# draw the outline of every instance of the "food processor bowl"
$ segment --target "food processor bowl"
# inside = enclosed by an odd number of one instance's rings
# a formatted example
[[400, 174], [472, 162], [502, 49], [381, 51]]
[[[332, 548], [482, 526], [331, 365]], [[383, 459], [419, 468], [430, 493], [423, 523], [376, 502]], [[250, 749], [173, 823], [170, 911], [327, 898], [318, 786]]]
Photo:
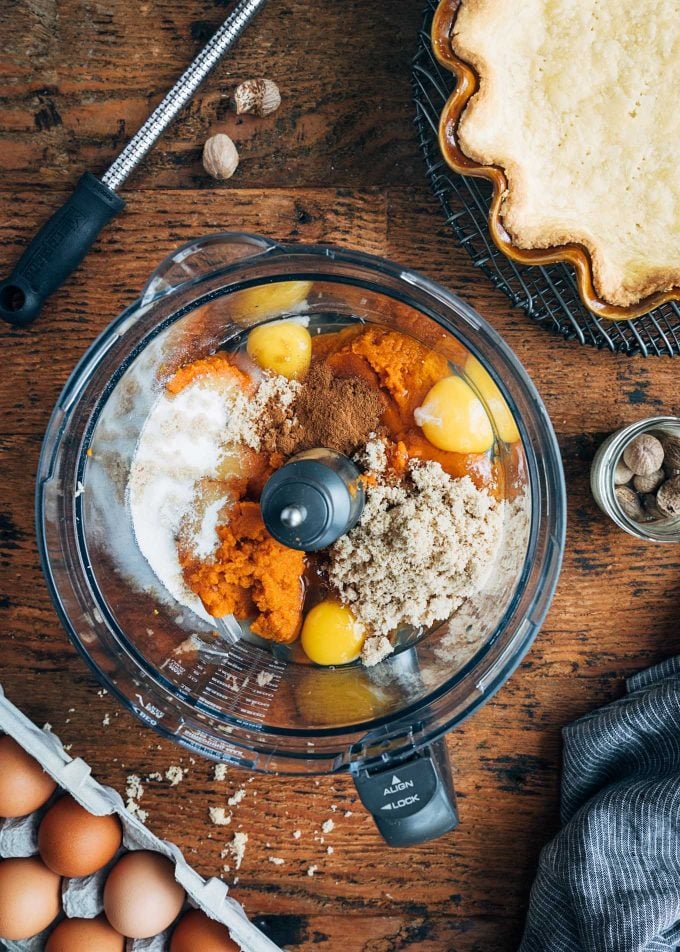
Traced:
[[[141, 296], [100, 335], [76, 367], [57, 402], [45, 437], [37, 481], [37, 528], [43, 568], [59, 615], [73, 641], [106, 688], [145, 723], [197, 754], [256, 770], [305, 774], [351, 770], [363, 800], [388, 842], [397, 845], [423, 841], [452, 828], [458, 822], [442, 736], [492, 696], [515, 669], [533, 641], [552, 598], [560, 568], [565, 532], [565, 495], [559, 451], [548, 415], [528, 376], [506, 344], [476, 312], [456, 296], [420, 275], [373, 256], [327, 247], [284, 246], [247, 234], [220, 234], [201, 239], [179, 249], [154, 272]], [[498, 401], [479, 393], [498, 432], [498, 413], [510, 411], [520, 438], [509, 446], [497, 435], [496, 469], [506, 502], [502, 548], [482, 592], [467, 601], [448, 622], [404, 638], [393, 655], [374, 667], [325, 668], [294, 662], [282, 648], [235, 636], [229, 624], [209, 623], [204, 614], [177, 602], [159, 582], [137, 546], [125, 490], [141, 427], [171, 372], [238, 339], [248, 327], [301, 313], [320, 331], [357, 321], [380, 324], [412, 336], [459, 366], [466, 353], [477, 359], [497, 386]]]

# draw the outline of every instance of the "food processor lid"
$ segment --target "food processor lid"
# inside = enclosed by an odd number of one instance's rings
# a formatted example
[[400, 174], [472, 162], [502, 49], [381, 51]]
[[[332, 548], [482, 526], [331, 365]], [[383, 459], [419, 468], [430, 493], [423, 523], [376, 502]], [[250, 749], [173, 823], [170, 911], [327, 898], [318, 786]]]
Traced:
[[301, 453], [279, 469], [270, 477], [263, 490], [260, 503], [263, 520], [267, 529], [276, 540], [290, 548], [311, 552], [317, 551], [330, 545], [347, 532], [359, 521], [364, 504], [364, 494], [359, 470], [349, 458], [328, 449], [319, 448]]

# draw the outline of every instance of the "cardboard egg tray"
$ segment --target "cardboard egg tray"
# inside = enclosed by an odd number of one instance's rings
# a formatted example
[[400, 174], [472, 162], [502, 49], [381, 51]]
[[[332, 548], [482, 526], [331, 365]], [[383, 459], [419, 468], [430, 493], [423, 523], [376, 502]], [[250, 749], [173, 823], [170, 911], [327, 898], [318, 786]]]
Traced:
[[[58, 784], [93, 815], [117, 814], [123, 826], [123, 845], [126, 850], [144, 849], [156, 851], [168, 857], [175, 864], [175, 877], [187, 893], [186, 908], [196, 907], [227, 927], [232, 938], [244, 952], [282, 952], [279, 948], [249, 921], [241, 905], [228, 896], [228, 885], [216, 878], [205, 880], [189, 866], [178, 847], [155, 836], [135, 817], [126, 810], [122, 799], [116, 791], [100, 784], [91, 776], [91, 769], [83, 759], [70, 757], [56, 735], [35, 725], [8, 700], [0, 685], [0, 733], [11, 735], [44, 769]], [[103, 911], [102, 893], [107, 874], [117, 857], [107, 867], [88, 877], [62, 880], [62, 901], [64, 913], [67, 917], [93, 918]], [[41, 818], [60, 791], [58, 789], [47, 805], [26, 817], [0, 821], [0, 858], [37, 855], [37, 833]], [[166, 952], [171, 928], [166, 933], [143, 940], [127, 940], [126, 952]], [[0, 946], [12, 952], [42, 952], [52, 926], [42, 934], [22, 941], [0, 940]]]

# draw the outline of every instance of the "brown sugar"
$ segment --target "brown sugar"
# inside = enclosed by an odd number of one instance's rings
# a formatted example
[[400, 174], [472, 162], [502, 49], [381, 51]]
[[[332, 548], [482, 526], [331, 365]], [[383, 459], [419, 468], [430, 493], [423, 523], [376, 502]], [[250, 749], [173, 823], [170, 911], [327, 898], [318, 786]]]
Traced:
[[209, 614], [217, 618], [232, 614], [241, 619], [257, 616], [251, 625], [252, 631], [267, 639], [283, 643], [292, 642], [297, 636], [301, 622], [304, 593], [302, 579], [305, 566], [305, 553], [284, 547], [267, 533], [257, 502], [242, 501], [235, 504], [230, 511], [228, 524], [220, 526], [217, 531], [220, 542], [211, 562], [200, 562], [188, 551], [180, 551], [180, 560], [187, 585], [199, 596]]
[[368, 440], [370, 434], [378, 429], [386, 403], [376, 386], [357, 376], [337, 373], [324, 361], [314, 361], [292, 406], [290, 415], [271, 416], [266, 422], [267, 430], [262, 436], [262, 446], [270, 452], [278, 452], [286, 456], [314, 447], [325, 447], [349, 455]]

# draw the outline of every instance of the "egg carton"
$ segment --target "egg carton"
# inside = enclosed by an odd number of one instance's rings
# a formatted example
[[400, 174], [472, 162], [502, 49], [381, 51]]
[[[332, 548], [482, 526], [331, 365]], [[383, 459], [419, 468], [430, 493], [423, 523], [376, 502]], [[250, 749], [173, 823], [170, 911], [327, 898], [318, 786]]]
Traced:
[[[185, 908], [195, 907], [227, 927], [231, 936], [243, 952], [283, 952], [280, 948], [264, 935], [248, 918], [242, 906], [228, 895], [228, 885], [218, 878], [204, 879], [187, 862], [177, 846], [156, 836], [137, 818], [127, 811], [120, 795], [112, 788], [99, 784], [91, 775], [91, 768], [83, 759], [71, 757], [55, 734], [48, 730], [39, 728], [6, 698], [0, 685], [0, 733], [11, 735], [61, 787], [93, 815], [117, 814], [123, 826], [123, 847], [127, 850], [152, 850], [163, 854], [174, 864], [176, 881], [186, 890], [187, 900]], [[116, 861], [116, 856], [107, 867], [88, 877], [64, 879], [62, 889], [63, 913], [69, 917], [93, 918], [103, 912], [103, 887], [108, 871]], [[23, 818], [3, 820], [0, 824], [0, 858], [37, 855], [37, 834], [40, 820], [59, 792], [41, 809]], [[169, 931], [149, 939], [127, 941], [126, 952], [163, 952], [168, 948]], [[49, 933], [49, 929], [42, 934], [23, 941], [1, 940], [0, 945], [10, 952], [42, 952]]]

